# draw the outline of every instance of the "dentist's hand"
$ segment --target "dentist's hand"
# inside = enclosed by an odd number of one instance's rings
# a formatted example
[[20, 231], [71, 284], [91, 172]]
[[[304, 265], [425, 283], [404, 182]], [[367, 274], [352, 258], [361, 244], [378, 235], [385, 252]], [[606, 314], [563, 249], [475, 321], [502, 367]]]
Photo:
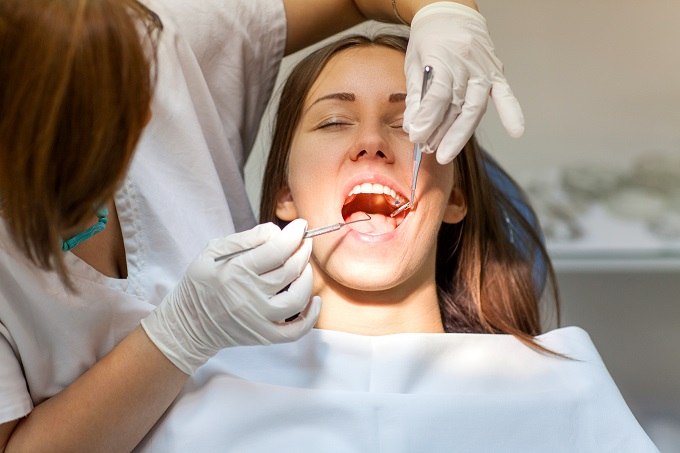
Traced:
[[[502, 65], [494, 53], [494, 47], [489, 35], [484, 17], [472, 8], [454, 2], [437, 2], [424, 7], [417, 12], [413, 19], [405, 64], [407, 83], [406, 111], [404, 117], [404, 127], [413, 143], [424, 143], [423, 152], [436, 152], [437, 161], [443, 164], [450, 162], [460, 151], [472, 135], [486, 110], [489, 94], [493, 99], [503, 125], [511, 137], [520, 137], [524, 130], [524, 120], [520, 105], [511, 90], [503, 73]], [[420, 96], [424, 65], [432, 66], [433, 76], [429, 89], [421, 103]]]
[[[311, 240], [303, 240], [307, 222], [299, 218], [281, 230], [272, 223], [259, 225], [250, 230], [212, 241], [189, 267], [183, 278], [176, 287], [149, 316], [142, 320], [142, 326], [155, 345], [183, 372], [190, 374], [221, 349], [229, 346], [267, 344], [293, 341], [301, 337], [315, 325], [320, 309], [320, 300], [317, 296], [310, 301], [314, 277], [309, 262], [312, 247]], [[228, 261], [214, 262], [215, 257], [250, 247], [256, 247]], [[288, 322], [284, 320], [300, 313], [295, 320]]]

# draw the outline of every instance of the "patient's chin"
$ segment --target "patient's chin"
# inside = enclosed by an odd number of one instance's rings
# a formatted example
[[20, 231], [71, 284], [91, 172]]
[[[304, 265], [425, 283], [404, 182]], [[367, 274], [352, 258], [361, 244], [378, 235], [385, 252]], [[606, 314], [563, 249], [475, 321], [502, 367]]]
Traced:
[[376, 260], [366, 261], [352, 259], [343, 264], [337, 263], [327, 270], [330, 277], [341, 285], [354, 291], [377, 292], [391, 290], [397, 288], [407, 280], [409, 276], [408, 268], [399, 263]]

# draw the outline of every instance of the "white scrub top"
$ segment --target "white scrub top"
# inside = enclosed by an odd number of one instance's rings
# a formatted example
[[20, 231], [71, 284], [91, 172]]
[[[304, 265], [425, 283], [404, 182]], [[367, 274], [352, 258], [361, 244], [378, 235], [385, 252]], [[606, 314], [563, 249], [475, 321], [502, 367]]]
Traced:
[[138, 448], [145, 452], [322, 452], [326, 453], [515, 452], [641, 453], [658, 451], [632, 415], [586, 332], [574, 326], [553, 331], [538, 337], [541, 344], [572, 359], [566, 359], [536, 352], [509, 335], [457, 334], [401, 334], [372, 337], [329, 331], [316, 330], [292, 344], [229, 348], [200, 368], [180, 399], [168, 410], [160, 425]]
[[284, 49], [287, 28], [281, 0], [149, 0], [144, 2], [159, 15], [164, 25], [158, 52], [158, 75], [151, 120], [142, 137], [128, 176], [115, 197], [127, 258], [128, 279], [112, 279], [101, 274], [69, 252], [65, 260], [79, 293], [67, 293], [55, 274], [38, 270], [19, 253], [8, 237], [4, 222], [0, 220], [0, 424], [26, 415], [34, 406], [61, 391], [112, 349], [173, 288], [192, 259], [213, 239], [256, 224], [246, 194], [242, 171], [247, 154], [255, 139], [261, 118], [273, 88]]

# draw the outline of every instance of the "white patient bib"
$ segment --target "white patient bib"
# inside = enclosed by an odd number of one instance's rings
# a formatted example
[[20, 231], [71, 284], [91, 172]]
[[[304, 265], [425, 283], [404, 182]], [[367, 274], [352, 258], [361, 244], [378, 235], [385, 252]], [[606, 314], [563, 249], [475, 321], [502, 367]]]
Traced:
[[252, 452], [491, 452], [495, 451], [580, 452], [637, 452], [658, 451], [633, 417], [585, 331], [571, 326], [539, 336], [541, 344], [574, 360], [539, 354], [508, 335], [457, 334], [404, 334], [370, 337], [316, 329], [295, 344], [233, 348], [225, 350], [201, 368], [141, 448], [149, 451]]

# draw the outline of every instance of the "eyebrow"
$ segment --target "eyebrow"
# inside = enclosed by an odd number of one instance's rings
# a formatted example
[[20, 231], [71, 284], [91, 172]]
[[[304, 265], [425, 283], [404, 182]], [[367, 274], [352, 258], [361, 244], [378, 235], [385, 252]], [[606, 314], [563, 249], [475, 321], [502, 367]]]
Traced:
[[[344, 92], [338, 92], [325, 95], [315, 100], [306, 110], [307, 112], [313, 106], [318, 103], [325, 100], [337, 100], [349, 102], [353, 102], [357, 99], [354, 93]], [[404, 101], [406, 97], [406, 93], [393, 93], [389, 95], [388, 101], [391, 103], [395, 103]]]

